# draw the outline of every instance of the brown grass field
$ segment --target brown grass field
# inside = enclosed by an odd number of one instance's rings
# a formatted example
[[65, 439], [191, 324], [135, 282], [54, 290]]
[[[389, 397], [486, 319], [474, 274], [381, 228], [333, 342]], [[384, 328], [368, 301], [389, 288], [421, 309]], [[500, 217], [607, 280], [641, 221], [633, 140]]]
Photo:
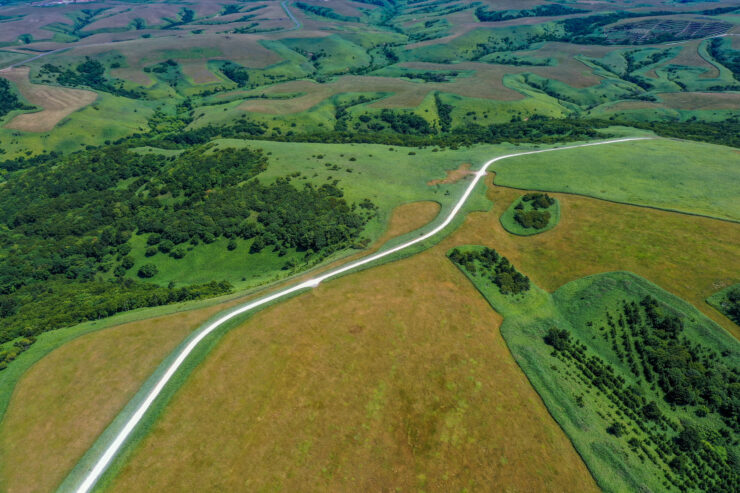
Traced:
[[[439, 491], [483, 488], [494, 483], [503, 491], [582, 491], [595, 488], [583, 465], [511, 359], [496, 329], [500, 320], [443, 255], [450, 246], [475, 242], [497, 248], [538, 284], [550, 290], [585, 275], [614, 270], [630, 270], [687, 299], [738, 337], [740, 332], [704, 302], [704, 297], [726, 283], [738, 281], [733, 262], [740, 254], [740, 225], [715, 220], [553, 193], [561, 201], [562, 222], [549, 233], [526, 238], [510, 235], [501, 228], [498, 217], [521, 191], [492, 186], [489, 193], [495, 204], [491, 212], [470, 214], [462, 227], [439, 245], [419, 255], [327, 283], [311, 293], [268, 309], [229, 334], [186, 384], [114, 483], [113, 491], [135, 491], [142, 484], [167, 491], [187, 487], [218, 490], [249, 489], [367, 490], [416, 489]], [[190, 454], [171, 454], [172, 450], [191, 450]]]
[[29, 69], [25, 67], [20, 67], [0, 73], [1, 76], [15, 83], [18, 89], [25, 99], [34, 105], [43, 108], [42, 111], [17, 115], [4, 128], [32, 132], [47, 132], [53, 129], [62, 119], [76, 111], [94, 102], [97, 98], [97, 94], [92, 91], [33, 84], [28, 79]]
[[18, 383], [6, 415], [0, 424], [0, 490], [11, 492], [52, 491], [60, 483], [82, 455], [167, 354], [194, 328], [223, 307], [214, 306], [204, 309], [121, 325], [81, 337], [52, 352], [32, 367]]
[[699, 67], [707, 70], [703, 73], [698, 78], [705, 79], [709, 79], [719, 77], [719, 70], [712, 64], [703, 58], [698, 52], [698, 48], [702, 41], [700, 40], [694, 40], [682, 44], [683, 49], [681, 51], [677, 56], [658, 65], [661, 66], [668, 64], [672, 64]]
[[[214, 314], [243, 300], [239, 299], [217, 305], [136, 322], [127, 323], [81, 337], [54, 351], [31, 368], [18, 383], [6, 415], [0, 424], [0, 490], [12, 492], [50, 491], [54, 489], [165, 356], [189, 333]], [[394, 237], [419, 228], [435, 218], [441, 208], [437, 202], [415, 202], [400, 206], [394, 210], [386, 232], [378, 245]]]
[[729, 283], [738, 282], [737, 260], [740, 256], [740, 224], [701, 217], [662, 211], [564, 194], [550, 194], [561, 202], [561, 220], [556, 228], [544, 234], [525, 237], [511, 235], [504, 230], [498, 219], [514, 199], [524, 192], [494, 185], [488, 193], [495, 203], [492, 212], [471, 214], [465, 224], [444, 244], [476, 243], [487, 244], [505, 255], [537, 284], [548, 291], [553, 291], [568, 282], [591, 274], [619, 270], [628, 270], [646, 278], [696, 306], [699, 310], [740, 339], [740, 329], [704, 301], [708, 296]]
[[740, 107], [740, 93], [731, 93], [733, 92], [722, 93], [681, 92], [679, 93], [662, 93], [658, 95], [660, 99], [666, 103], [669, 107], [678, 109], [695, 110], [736, 109]]
[[502, 491], [596, 491], [594, 481], [513, 360], [497, 329], [502, 320], [437, 248], [429, 252], [340, 279], [260, 313], [230, 333], [190, 378], [113, 484], [112, 491], [137, 491], [145, 484], [150, 490], [248, 491], [378, 491], [411, 490], [436, 491], [486, 490], [494, 485]]
[[[424, 83], [389, 77], [363, 76], [342, 76], [329, 83], [321, 84], [308, 80], [292, 81], [254, 90], [246, 94], [266, 94], [270, 95], [302, 92], [306, 94], [298, 97], [284, 100], [263, 100], [257, 99], [245, 101], [238, 107], [245, 111], [272, 114], [282, 114], [295, 113], [308, 110], [333, 95], [350, 92], [387, 92], [393, 94], [368, 106], [378, 108], [410, 108], [418, 106], [428, 94], [434, 91], [448, 92], [464, 96], [494, 99], [502, 101], [514, 101], [524, 99], [523, 95], [504, 86], [502, 80], [507, 68], [500, 66], [491, 66], [484, 64], [459, 64], [454, 67], [460, 70], [475, 69], [476, 73], [470, 77], [462, 78], [450, 83]], [[449, 66], [423, 63], [405, 63], [404, 66], [429, 70], [449, 70]]]
[[114, 43], [98, 43], [86, 45], [80, 45], [64, 55], [82, 56], [96, 56], [113, 50], [125, 55], [128, 67], [113, 70], [113, 75], [145, 86], [151, 84], [151, 78], [142, 71], [144, 67], [171, 58], [182, 63], [183, 71], [197, 83], [217, 82], [218, 78], [207, 69], [206, 62], [211, 59], [217, 60], [228, 59], [249, 67], [260, 68], [282, 61], [280, 56], [259, 44], [259, 36], [245, 35], [236, 35], [228, 36], [204, 34], [199, 36], [177, 34], [148, 39], [136, 39]]

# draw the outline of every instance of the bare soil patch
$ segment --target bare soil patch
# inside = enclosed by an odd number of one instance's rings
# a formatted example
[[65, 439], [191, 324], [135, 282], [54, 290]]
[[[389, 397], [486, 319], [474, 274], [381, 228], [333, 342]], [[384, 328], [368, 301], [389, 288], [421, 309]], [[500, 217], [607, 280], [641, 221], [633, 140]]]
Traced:
[[665, 102], [668, 106], [678, 109], [695, 110], [735, 109], [740, 108], [740, 93], [733, 92], [718, 93], [686, 92], [688, 93], [663, 93], [659, 94], [660, 99]]
[[5, 125], [6, 128], [31, 132], [46, 132], [51, 130], [64, 118], [74, 112], [96, 101], [97, 94], [91, 91], [34, 84], [30, 83], [28, 76], [30, 70], [26, 67], [19, 67], [0, 73], [1, 76], [14, 82], [23, 96], [32, 104], [42, 107], [42, 111], [18, 115]]
[[462, 163], [458, 168], [454, 170], [450, 170], [446, 171], [447, 176], [443, 179], [437, 179], [429, 181], [426, 185], [433, 186], [443, 184], [453, 184], [466, 177], [467, 176], [476, 174], [474, 171], [470, 171], [471, 165], [470, 163]]

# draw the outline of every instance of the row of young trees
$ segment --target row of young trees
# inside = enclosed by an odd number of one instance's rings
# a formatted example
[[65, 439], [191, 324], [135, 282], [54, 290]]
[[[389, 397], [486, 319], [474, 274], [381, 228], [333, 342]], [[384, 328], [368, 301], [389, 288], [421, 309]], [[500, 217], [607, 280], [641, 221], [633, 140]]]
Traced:
[[472, 275], [485, 277], [498, 287], [502, 294], [508, 295], [524, 293], [530, 289], [530, 282], [528, 278], [517, 271], [507, 258], [501, 256], [493, 249], [486, 247], [482, 247], [474, 250], [461, 251], [455, 247], [448, 255], [449, 259]]
[[[684, 334], [684, 318], [650, 296], [638, 301], [623, 301], [616, 315], [604, 312], [605, 324], [597, 329], [599, 323], [587, 322], [604, 340], [620, 363], [615, 367], [606, 362], [613, 357], [602, 351], [590, 349], [564, 328], [549, 327], [543, 341], [554, 349], [552, 354], [574, 372], [573, 378], [609, 401], [617, 411], [617, 419], [611, 418], [606, 427], [608, 433], [625, 440], [635, 454], [649, 460], [664, 471], [666, 487], [672, 485], [682, 490], [721, 491], [737, 491], [740, 482], [737, 434], [740, 430], [740, 369], [733, 365], [727, 354], [719, 354], [699, 343], [693, 343]], [[673, 410], [691, 409], [697, 418], [707, 418], [703, 426], [697, 425], [697, 419], [678, 421], [673, 412], [667, 414], [660, 408]], [[632, 383], [625, 377], [629, 372], [635, 378]], [[581, 397], [576, 399], [581, 407], [585, 405]], [[719, 447], [725, 454], [716, 454]]]

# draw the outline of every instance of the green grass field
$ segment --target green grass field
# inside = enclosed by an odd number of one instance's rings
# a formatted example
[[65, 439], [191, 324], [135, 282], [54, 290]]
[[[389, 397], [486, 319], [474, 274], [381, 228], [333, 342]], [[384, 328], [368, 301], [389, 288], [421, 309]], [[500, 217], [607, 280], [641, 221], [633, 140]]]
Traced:
[[[696, 491], [697, 485], [679, 474], [673, 466], [667, 466], [674, 456], [667, 447], [681, 429], [697, 427], [702, 429], [709, 448], [715, 450], [719, 447], [732, 455], [737, 446], [731, 437], [728, 444], [716, 433], [725, 426], [717, 413], [699, 414], [693, 406], [671, 406], [661, 398], [662, 394], [640, 377], [636, 377], [614, 352], [604, 329], [598, 329], [600, 324], [606, 325], [604, 311], [619, 312], [622, 302], [640, 302], [647, 294], [657, 299], [664, 312], [677, 314], [684, 322], [684, 334], [692, 344], [700, 344], [708, 351], [723, 355], [722, 364], [736, 371], [740, 362], [740, 344], [728, 333], [698, 312], [694, 307], [634, 274], [623, 272], [595, 275], [570, 282], [551, 295], [535, 286], [523, 295], [504, 295], [479, 270], [475, 275], [461, 268], [486, 299], [505, 318], [501, 330], [510, 350], [551, 413], [571, 439], [600, 486], [606, 491], [636, 491], [644, 488], [650, 491], [677, 491], [685, 488]], [[615, 377], [647, 401], [655, 400], [663, 417], [660, 426], [642, 419], [590, 384], [565, 358], [556, 357], [552, 347], [543, 342], [545, 336], [552, 327], [567, 330], [573, 339], [585, 344], [587, 357], [596, 355], [611, 367]], [[606, 431], [613, 422], [627, 423], [620, 435], [616, 436]], [[651, 440], [661, 428], [666, 442]], [[699, 467], [713, 467], [705, 462], [696, 458]], [[480, 248], [464, 246], [461, 251]]]
[[550, 218], [547, 225], [543, 228], [527, 228], [521, 225], [515, 218], [516, 207], [522, 203], [524, 212], [534, 210], [530, 203], [522, 200], [523, 196], [516, 199], [506, 210], [501, 216], [500, 221], [503, 227], [510, 233], [521, 236], [530, 236], [536, 234], [543, 233], [552, 229], [560, 222], [560, 205], [556, 198], [553, 205], [546, 209], [550, 214]]
[[[471, 163], [474, 169], [492, 157], [512, 151], [513, 146], [478, 145], [458, 150], [427, 148], [394, 147], [371, 144], [320, 144], [220, 139], [215, 141], [216, 148], [240, 148], [246, 146], [263, 149], [269, 160], [268, 169], [257, 176], [261, 182], [268, 184], [281, 177], [291, 176], [295, 186], [300, 187], [309, 183], [316, 186], [337, 181], [348, 203], [358, 203], [366, 198], [378, 206], [378, 215], [366, 225], [363, 235], [371, 243], [377, 240], [387, 228], [392, 210], [401, 204], [426, 200], [437, 201], [446, 211], [461, 194], [470, 179], [466, 176], [454, 183], [429, 185], [431, 181], [444, 178], [447, 171], [455, 169], [465, 163]], [[236, 240], [237, 249], [227, 250], [228, 239], [220, 239], [210, 244], [189, 245], [185, 258], [177, 259], [161, 253], [146, 258], [146, 237], [133, 236], [131, 253], [136, 265], [126, 275], [134, 279], [140, 266], [150, 263], [155, 264], [160, 272], [151, 280], [163, 286], [173, 282], [178, 285], [205, 282], [215, 279], [230, 281], [239, 291], [283, 278], [322, 262], [351, 254], [355, 250], [345, 250], [334, 254], [328, 259], [313, 257], [306, 258], [305, 253], [288, 250], [286, 255], [280, 256], [269, 247], [256, 254], [248, 253], [252, 240]], [[148, 147], [138, 149], [141, 153], [153, 152], [173, 155], [172, 151]]]
[[737, 200], [736, 184], [740, 181], [740, 155], [733, 149], [715, 145], [660, 139], [655, 140], [631, 142], [599, 147], [567, 150], [554, 154], [543, 154], [519, 157], [493, 164], [497, 184], [517, 188], [579, 194], [612, 201], [659, 208], [740, 221], [740, 204]]

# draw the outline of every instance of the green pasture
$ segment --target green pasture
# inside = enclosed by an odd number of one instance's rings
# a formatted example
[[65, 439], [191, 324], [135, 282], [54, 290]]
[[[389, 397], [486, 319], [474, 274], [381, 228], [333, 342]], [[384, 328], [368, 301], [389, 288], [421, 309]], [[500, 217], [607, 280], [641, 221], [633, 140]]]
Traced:
[[512, 203], [501, 216], [500, 221], [505, 230], [513, 234], [521, 236], [529, 236], [541, 233], [551, 230], [559, 223], [561, 211], [559, 202], [556, 198], [554, 204], [545, 210], [549, 212], [551, 216], [547, 226], [541, 229], [529, 228], [524, 227], [516, 221], [514, 216], [516, 208], [519, 204], [523, 204], [523, 211], [529, 211], [534, 210], [530, 202], [524, 202], [521, 196], [512, 202]]
[[322, 74], [346, 73], [349, 69], [369, 66], [371, 59], [365, 48], [337, 35], [331, 35], [326, 37], [316, 38], [300, 38], [284, 39], [279, 42], [290, 49], [304, 56], [309, 55], [317, 71]]
[[30, 57], [30, 55], [20, 53], [11, 51], [0, 50], [0, 68], [7, 66], [15, 62], [17, 62]]
[[63, 119], [52, 131], [43, 133], [25, 132], [0, 127], [0, 143], [6, 152], [2, 158], [12, 158], [30, 151], [35, 155], [45, 151], [72, 152], [91, 144], [95, 145], [125, 137], [137, 132], [143, 133], [149, 131], [147, 120], [153, 113], [157, 105], [155, 101], [136, 100], [99, 93], [98, 98], [95, 102]]
[[541, 23], [543, 24], [514, 26], [494, 29], [478, 28], [457, 37], [446, 43], [441, 43], [412, 48], [402, 53], [402, 60], [407, 61], [424, 61], [440, 63], [451, 63], [470, 60], [476, 61], [491, 53], [498, 52], [514, 51], [524, 49], [536, 49], [537, 47], [530, 41], [531, 37], [556, 31], [560, 28], [551, 23]]
[[[545, 116], [553, 118], [561, 118], [567, 116], [569, 112], [561, 105], [548, 96], [530, 90], [523, 99], [511, 101], [503, 101], [480, 98], [465, 97], [449, 93], [440, 93], [440, 99], [446, 104], [454, 106], [451, 114], [453, 127], [466, 124], [475, 124], [484, 125], [506, 123], [514, 119], [525, 119], [535, 115]], [[519, 91], [520, 86], [512, 81], [508, 76], [504, 76], [505, 85]]]
[[652, 207], [733, 220], [740, 220], [740, 203], [737, 199], [737, 184], [740, 180], [740, 156], [735, 149], [716, 145], [664, 139], [655, 139], [564, 151], [552, 154], [538, 154], [518, 157], [501, 161], [491, 166], [496, 173], [496, 184], [530, 190], [571, 193], [619, 202]]
[[[362, 236], [373, 243], [384, 233], [393, 208], [405, 203], [426, 200], [439, 202], [443, 209], [448, 208], [457, 200], [469, 182], [469, 177], [453, 184], [429, 186], [428, 181], [445, 178], [447, 170], [455, 169], [464, 163], [471, 163], [474, 169], [492, 157], [512, 151], [513, 147], [482, 145], [456, 150], [427, 148], [394, 147], [371, 144], [290, 143], [267, 141], [251, 141], [235, 139], [219, 139], [215, 141], [217, 148], [239, 148], [247, 146], [262, 149], [269, 159], [268, 169], [256, 177], [266, 185], [281, 177], [290, 176], [292, 184], [299, 188], [309, 183], [317, 187], [327, 183], [336, 183], [341, 188], [348, 203], [358, 203], [367, 198], [378, 206], [378, 216], [367, 224]], [[146, 258], [146, 236], [134, 236], [132, 241], [134, 265], [126, 275], [134, 279], [141, 265], [154, 263], [160, 272], [150, 280], [164, 286], [172, 282], [178, 285], [206, 282], [213, 280], [228, 280], [239, 290], [247, 289], [283, 278], [323, 262], [352, 254], [353, 250], [338, 251], [327, 258], [312, 256], [290, 249], [282, 257], [270, 246], [257, 253], [248, 253], [253, 240], [236, 240], [237, 247], [233, 250], [227, 250], [228, 240], [221, 238], [210, 244], [184, 245], [187, 255], [179, 260], [161, 252]], [[142, 153], [158, 153], [173, 156], [177, 151], [147, 147], [136, 149]]]

